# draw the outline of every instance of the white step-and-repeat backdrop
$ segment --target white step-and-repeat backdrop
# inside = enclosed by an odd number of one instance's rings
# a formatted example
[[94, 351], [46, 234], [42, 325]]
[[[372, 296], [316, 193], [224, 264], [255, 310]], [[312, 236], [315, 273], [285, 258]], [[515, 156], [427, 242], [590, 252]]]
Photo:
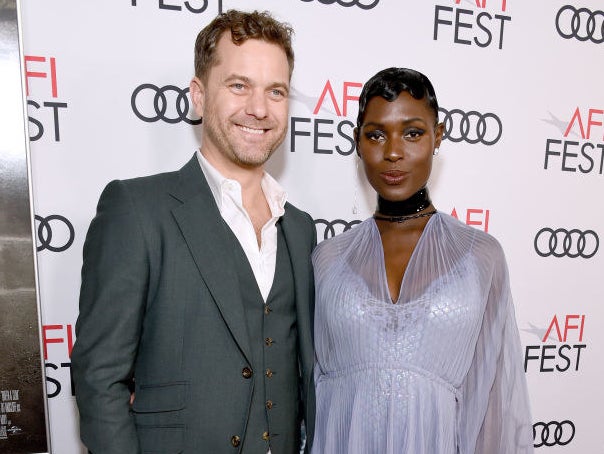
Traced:
[[[436, 160], [430, 186], [436, 207], [500, 239], [508, 258], [532, 404], [536, 452], [589, 454], [604, 452], [602, 433], [604, 332], [603, 325], [604, 215], [600, 199], [604, 193], [604, 23], [603, 0], [112, 0], [106, 1], [26, 0], [22, 5], [27, 91], [46, 372], [53, 454], [81, 453], [70, 372], [70, 353], [75, 338], [82, 244], [102, 188], [108, 181], [180, 168], [198, 147], [197, 119], [190, 108], [187, 86], [193, 73], [193, 45], [197, 32], [219, 11], [231, 8], [268, 10], [294, 26], [296, 59], [289, 135], [268, 168], [287, 188], [292, 202], [310, 212], [317, 221], [318, 240], [338, 233], [372, 214], [376, 197], [359, 178], [352, 138], [362, 83], [379, 70], [393, 65], [414, 68], [426, 73], [435, 85], [447, 134]], [[355, 197], [360, 210], [352, 213]]]

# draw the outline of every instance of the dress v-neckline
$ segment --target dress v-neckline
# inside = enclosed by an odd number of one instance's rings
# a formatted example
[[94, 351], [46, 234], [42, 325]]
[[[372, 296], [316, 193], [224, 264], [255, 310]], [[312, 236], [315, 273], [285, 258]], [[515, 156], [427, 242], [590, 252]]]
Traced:
[[437, 212], [433, 215], [432, 215], [426, 224], [411, 254], [401, 282], [396, 301], [392, 300], [389, 289], [386, 269], [384, 248], [381, 240], [381, 236], [375, 220], [372, 217], [373, 230], [379, 243], [380, 261], [379, 265], [380, 269], [382, 290], [384, 290], [388, 303], [392, 306], [406, 306], [402, 301], [403, 290], [406, 286], [407, 277], [415, 265], [417, 252], [423, 243], [426, 232], [432, 222], [432, 219], [440, 213]]

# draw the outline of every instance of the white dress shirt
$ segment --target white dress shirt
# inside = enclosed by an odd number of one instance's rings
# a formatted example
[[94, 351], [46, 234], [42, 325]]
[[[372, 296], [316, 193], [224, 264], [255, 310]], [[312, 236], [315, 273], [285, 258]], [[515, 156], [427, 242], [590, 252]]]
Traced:
[[283, 214], [287, 196], [286, 192], [269, 174], [265, 172], [261, 181], [261, 186], [271, 212], [271, 217], [261, 229], [261, 241], [259, 246], [252, 221], [243, 206], [241, 185], [235, 180], [226, 178], [206, 160], [198, 149], [196, 155], [222, 217], [233, 232], [241, 245], [249, 262], [264, 301], [265, 303], [273, 283], [275, 271], [277, 247], [277, 230], [276, 223]]

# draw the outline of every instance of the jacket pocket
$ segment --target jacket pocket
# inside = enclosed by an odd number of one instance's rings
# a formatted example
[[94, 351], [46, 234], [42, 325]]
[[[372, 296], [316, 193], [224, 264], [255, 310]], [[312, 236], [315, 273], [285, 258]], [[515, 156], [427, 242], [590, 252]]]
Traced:
[[183, 452], [185, 444], [185, 433], [186, 427], [183, 418], [183, 410], [185, 406], [188, 382], [167, 382], [169, 383], [145, 384], [137, 384], [132, 409], [135, 420], [136, 429], [142, 454], [175, 454]]
[[187, 387], [187, 382], [169, 382], [171, 383], [149, 384], [144, 384], [136, 387], [135, 392], [135, 398], [131, 409], [135, 413], [152, 413], [182, 410], [185, 406]]

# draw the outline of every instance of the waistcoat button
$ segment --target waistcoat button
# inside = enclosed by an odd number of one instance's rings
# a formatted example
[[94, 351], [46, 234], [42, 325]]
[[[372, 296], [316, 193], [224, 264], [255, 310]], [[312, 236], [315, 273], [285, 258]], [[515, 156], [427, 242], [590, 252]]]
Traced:
[[238, 447], [240, 444], [240, 437], [236, 435], [235, 435], [231, 437], [231, 443], [233, 447]]

